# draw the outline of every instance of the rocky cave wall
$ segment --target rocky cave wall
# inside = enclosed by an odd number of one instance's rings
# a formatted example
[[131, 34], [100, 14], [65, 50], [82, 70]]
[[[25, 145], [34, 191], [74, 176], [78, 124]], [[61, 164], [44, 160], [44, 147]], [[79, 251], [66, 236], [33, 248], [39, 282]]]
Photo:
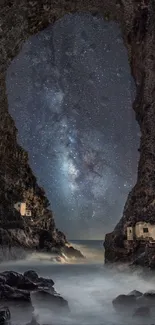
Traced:
[[[140, 128], [141, 132], [140, 150], [140, 157], [138, 169], [137, 183], [129, 195], [124, 210], [123, 216], [113, 233], [107, 236], [105, 243], [107, 260], [113, 259], [112, 247], [117, 245], [121, 247], [126, 230], [127, 225], [130, 223], [134, 224], [138, 220], [146, 220], [153, 221], [155, 213], [155, 203], [154, 199], [155, 187], [155, 78], [155, 4], [153, 0], [61, 0], [54, 1], [44, 0], [36, 1], [32, 0], [3, 0], [1, 3], [0, 18], [0, 31], [1, 37], [0, 50], [0, 178], [1, 220], [12, 218], [13, 214], [12, 207], [12, 201], [20, 196], [25, 199], [34, 209], [37, 218], [46, 215], [49, 221], [48, 201], [45, 195], [39, 187], [35, 178], [28, 164], [28, 155], [17, 143], [16, 137], [17, 131], [14, 122], [8, 112], [8, 107], [5, 80], [6, 71], [12, 59], [17, 55], [21, 48], [23, 42], [31, 35], [38, 32], [57, 20], [65, 14], [80, 11], [88, 11], [95, 15], [99, 13], [104, 15], [106, 19], [115, 19], [120, 23], [125, 44], [127, 48], [131, 70], [133, 76], [135, 81], [137, 92], [135, 101], [133, 105]], [[50, 218], [53, 216], [50, 211]]]

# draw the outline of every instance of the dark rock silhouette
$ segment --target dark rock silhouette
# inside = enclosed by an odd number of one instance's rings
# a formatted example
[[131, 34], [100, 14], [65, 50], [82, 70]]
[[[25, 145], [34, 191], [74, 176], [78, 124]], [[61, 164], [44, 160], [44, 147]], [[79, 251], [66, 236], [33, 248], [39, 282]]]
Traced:
[[38, 308], [48, 308], [51, 310], [58, 311], [59, 313], [62, 311], [68, 312], [69, 311], [68, 302], [63, 298], [57, 294], [54, 294], [50, 292], [43, 290], [36, 290], [38, 291], [34, 291], [31, 296], [32, 301], [34, 301]]
[[[0, 283], [0, 293], [1, 305], [4, 304], [9, 306], [7, 307], [1, 307], [0, 312], [0, 325], [10, 325], [10, 314], [9, 307], [16, 308], [18, 313], [18, 308], [20, 308], [20, 313], [23, 307], [24, 309], [28, 306], [28, 312], [30, 312], [32, 316], [31, 325], [38, 322], [33, 315], [34, 308], [33, 304], [38, 307], [44, 307], [49, 310], [55, 312], [61, 313], [62, 312], [69, 312], [68, 302], [56, 292], [53, 286], [54, 284], [53, 280], [37, 276], [39, 275], [35, 271], [30, 270], [22, 274], [12, 271], [8, 271], [0, 273], [0, 277], [5, 279], [4, 283]], [[23, 289], [18, 289], [22, 282]]]
[[132, 296], [139, 297], [143, 295], [140, 291], [135, 290], [131, 291], [129, 294], [128, 292], [128, 296]]
[[11, 314], [10, 313], [9, 309], [6, 307], [1, 307], [0, 310], [0, 325], [10, 325]]
[[30, 296], [30, 292], [27, 290], [21, 290], [14, 287], [12, 287], [6, 284], [2, 284], [1, 286], [0, 284], [0, 295], [1, 301], [14, 301], [27, 302], [29, 303], [31, 301]]
[[35, 290], [37, 287], [37, 285], [31, 281], [26, 277], [21, 274], [20, 274], [16, 272], [6, 271], [2, 273], [2, 275], [5, 279], [5, 284], [6, 284], [12, 287], [16, 287], [18, 289], [27, 290], [32, 291], [30, 290]]
[[113, 306], [118, 313], [124, 314], [124, 313], [130, 317], [137, 318], [146, 318], [149, 320], [154, 315], [155, 303], [155, 292], [154, 290], [143, 293], [140, 292], [140, 291], [134, 290], [127, 294], [121, 294], [115, 298], [112, 302]]
[[113, 305], [115, 308], [115, 309], [119, 310], [126, 309], [130, 308], [130, 309], [135, 307], [136, 300], [136, 296], [134, 295], [127, 295], [121, 294], [112, 301]]
[[146, 318], [150, 317], [150, 308], [147, 306], [142, 306], [144, 307], [140, 307], [136, 309], [135, 310], [133, 314], [133, 317], [139, 317]]
[[[24, 277], [28, 278], [30, 281], [34, 281], [35, 283], [39, 281], [39, 277], [37, 273], [33, 270], [29, 270], [24, 273]], [[54, 285], [54, 282], [53, 283]]]

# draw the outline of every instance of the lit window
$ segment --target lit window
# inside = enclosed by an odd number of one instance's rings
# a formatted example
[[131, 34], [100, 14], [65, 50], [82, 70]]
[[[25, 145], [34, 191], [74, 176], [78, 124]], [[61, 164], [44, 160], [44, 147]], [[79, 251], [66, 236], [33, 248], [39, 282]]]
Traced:
[[143, 228], [143, 233], [148, 233], [148, 228]]

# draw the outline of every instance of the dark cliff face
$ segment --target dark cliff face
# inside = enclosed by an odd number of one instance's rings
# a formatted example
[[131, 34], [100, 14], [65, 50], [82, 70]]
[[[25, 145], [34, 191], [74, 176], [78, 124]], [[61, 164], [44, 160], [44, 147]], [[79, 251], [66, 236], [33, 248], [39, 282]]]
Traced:
[[[37, 181], [29, 165], [28, 159], [28, 155], [17, 142], [17, 131], [13, 121], [7, 110], [7, 102], [5, 94], [5, 84], [1, 81], [1, 91], [2, 89], [0, 100], [1, 104], [0, 125], [0, 244], [12, 246], [21, 246], [27, 248], [35, 248], [40, 246], [40, 238], [44, 229], [51, 234], [51, 246], [62, 246], [66, 243], [66, 239], [63, 233], [60, 232], [56, 229], [53, 215], [49, 208], [49, 202], [43, 189], [37, 185]], [[31, 210], [33, 219], [33, 223], [30, 217], [25, 216], [21, 217], [20, 213], [15, 210], [14, 205], [17, 202], [26, 202], [27, 208]]]
[[137, 183], [129, 195], [124, 210], [122, 219], [111, 234], [107, 235], [105, 240], [106, 260], [109, 261], [124, 259], [124, 248], [123, 243], [127, 225], [129, 221], [134, 224], [136, 221], [144, 219], [151, 221], [155, 221], [155, 204], [154, 200], [155, 194], [155, 8], [154, 1], [148, 0], [85, 0], [81, 1], [69, 0], [54, 1], [44, 0], [36, 1], [30, 0], [15, 1], [2, 0], [0, 16], [1, 20], [0, 32], [2, 35], [1, 41], [0, 62], [1, 75], [0, 76], [0, 86], [1, 90], [0, 101], [0, 173], [1, 219], [4, 220], [4, 214], [9, 220], [13, 217], [12, 210], [12, 200], [20, 197], [25, 199], [28, 203], [33, 206], [37, 219], [45, 215], [48, 220], [48, 202], [45, 196], [41, 192], [31, 171], [28, 164], [27, 154], [17, 145], [16, 138], [16, 129], [13, 120], [8, 114], [5, 81], [5, 75], [7, 67], [11, 61], [19, 51], [23, 42], [31, 35], [48, 26], [49, 23], [53, 23], [64, 14], [77, 11], [89, 11], [96, 15], [97, 11], [110, 19], [115, 19], [120, 23], [125, 44], [127, 48], [131, 70], [136, 86], [136, 97], [133, 107], [141, 130], [140, 153], [140, 159], [138, 169]]

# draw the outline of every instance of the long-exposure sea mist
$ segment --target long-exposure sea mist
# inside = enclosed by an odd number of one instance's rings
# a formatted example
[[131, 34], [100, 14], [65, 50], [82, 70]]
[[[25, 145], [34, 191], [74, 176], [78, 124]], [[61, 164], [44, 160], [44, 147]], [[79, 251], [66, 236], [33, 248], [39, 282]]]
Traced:
[[[114, 267], [108, 267], [104, 265], [104, 258], [103, 241], [94, 241], [94, 247], [93, 245], [93, 241], [74, 241], [77, 247], [83, 248], [82, 252], [86, 255], [88, 251], [88, 259], [86, 259], [84, 263], [68, 263], [54, 263], [50, 261], [48, 254], [41, 258], [38, 256], [34, 257], [34, 255], [24, 260], [12, 261], [5, 262], [0, 265], [0, 271], [10, 270], [14, 270], [22, 273], [23, 272], [29, 269], [33, 269], [41, 276], [52, 278], [55, 283], [55, 289], [68, 301], [70, 309], [70, 313], [66, 315], [54, 313], [48, 308], [38, 308], [33, 298], [32, 301], [35, 315], [38, 317], [38, 322], [41, 324], [64, 325], [116, 325], [133, 324], [133, 320], [130, 314], [127, 318], [116, 313], [112, 305], [113, 298], [120, 294], [125, 294], [135, 289], [144, 292], [155, 288], [155, 281], [154, 277], [144, 278], [146, 277], [141, 277], [138, 271], [132, 272], [126, 269], [117, 269]], [[12, 319], [12, 323], [18, 325], [23, 325], [31, 321], [30, 313], [25, 309], [17, 312], [16, 307], [12, 305], [11, 309]], [[140, 324], [148, 324], [144, 318]], [[92, 258], [96, 256], [95, 264]]]

